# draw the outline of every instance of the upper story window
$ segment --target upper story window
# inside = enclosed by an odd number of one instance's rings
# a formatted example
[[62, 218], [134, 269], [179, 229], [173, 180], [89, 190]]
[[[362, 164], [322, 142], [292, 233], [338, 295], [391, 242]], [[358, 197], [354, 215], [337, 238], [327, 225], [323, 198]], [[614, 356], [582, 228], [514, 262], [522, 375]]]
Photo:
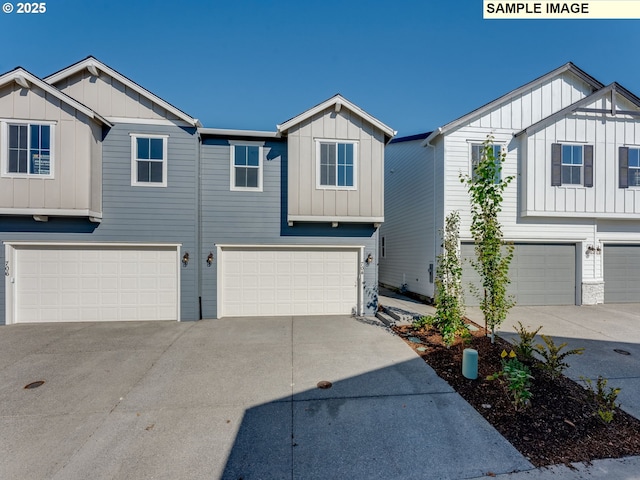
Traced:
[[316, 140], [317, 186], [319, 188], [356, 189], [357, 167], [357, 142], [339, 142], [327, 140]]
[[582, 185], [583, 156], [583, 147], [580, 145], [562, 145], [562, 184], [571, 184]]
[[[474, 181], [476, 177], [476, 169], [482, 158], [484, 151], [484, 145], [480, 143], [471, 143], [471, 176]], [[494, 144], [495, 145], [491, 145], [491, 153], [494, 160], [495, 170], [494, 183], [499, 183], [501, 179], [502, 146]]]
[[242, 191], [263, 191], [263, 143], [231, 143], [231, 181], [230, 186], [231, 190]]
[[22, 176], [53, 177], [53, 125], [38, 123], [3, 123], [2, 134], [3, 139], [2, 143], [3, 147], [2, 155], [3, 161], [2, 174], [6, 176]]
[[620, 147], [619, 152], [619, 187], [622, 188], [640, 186], [640, 147]]
[[131, 134], [132, 146], [132, 159], [131, 184], [135, 186], [148, 186], [167, 187], [167, 145], [168, 135]]
[[565, 144], [552, 144], [552, 169], [551, 173], [552, 181], [552, 186], [571, 185], [575, 186], [580, 185], [587, 187], [593, 187], [593, 145]]

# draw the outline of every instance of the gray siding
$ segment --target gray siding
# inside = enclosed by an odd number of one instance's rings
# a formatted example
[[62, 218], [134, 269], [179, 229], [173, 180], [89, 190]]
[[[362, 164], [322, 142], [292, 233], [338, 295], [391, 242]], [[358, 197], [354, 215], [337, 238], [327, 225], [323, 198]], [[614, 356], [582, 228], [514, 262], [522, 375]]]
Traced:
[[[280, 187], [287, 184], [287, 144], [283, 141], [266, 141], [264, 149], [263, 192], [230, 191], [230, 149], [228, 141], [223, 139], [205, 139], [201, 148], [201, 199], [202, 207], [201, 228], [202, 250], [198, 260], [203, 266], [209, 251], [215, 252], [216, 244], [244, 244], [275, 245], [298, 244], [329, 245], [365, 245], [365, 256], [370, 253], [377, 257], [377, 238], [375, 229], [371, 225], [342, 223], [335, 229], [329, 223], [299, 224], [289, 227], [287, 223], [287, 190]], [[215, 318], [217, 310], [217, 258], [211, 267], [204, 267], [202, 273], [202, 302], [203, 318]], [[365, 314], [373, 315], [377, 307], [377, 267], [375, 263], [365, 266], [364, 284], [365, 296], [364, 302]]]
[[[198, 140], [193, 130], [164, 126], [130, 125], [116, 125], [107, 132], [103, 145], [103, 221], [99, 225], [84, 219], [61, 218], [51, 217], [47, 223], [35, 222], [31, 217], [0, 217], [0, 242], [11, 241], [43, 241], [165, 243], [183, 243], [182, 252], [189, 251], [195, 261], [197, 233], [197, 176]], [[164, 188], [131, 186], [131, 144], [130, 133], [168, 134], [168, 186]], [[186, 321], [199, 319], [197, 285], [198, 262], [191, 261], [186, 268], [181, 267], [181, 318]], [[0, 284], [0, 300], [2, 307], [0, 314], [0, 323], [4, 323], [5, 284], [3, 280]], [[4, 259], [4, 246], [1, 253]]]
[[429, 265], [433, 262], [435, 270], [435, 249], [437, 240], [435, 227], [434, 180], [433, 155], [432, 149], [419, 146], [423, 139], [391, 143], [385, 148], [385, 221], [380, 230], [380, 237], [385, 236], [385, 258], [380, 258], [380, 283], [397, 287], [406, 281], [408, 290], [433, 297], [433, 285], [429, 278]]

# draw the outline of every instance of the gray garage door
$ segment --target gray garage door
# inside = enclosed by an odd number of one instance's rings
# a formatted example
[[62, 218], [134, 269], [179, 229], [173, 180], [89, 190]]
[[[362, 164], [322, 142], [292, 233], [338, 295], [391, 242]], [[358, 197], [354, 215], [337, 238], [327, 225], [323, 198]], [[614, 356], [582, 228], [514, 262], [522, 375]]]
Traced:
[[[575, 305], [576, 272], [575, 263], [575, 244], [532, 244], [520, 243], [515, 245], [514, 254], [509, 273], [511, 281], [508, 292], [514, 296], [518, 305]], [[471, 265], [470, 260], [475, 259], [474, 245], [462, 243], [463, 271], [463, 281], [465, 292], [465, 301], [467, 305], [477, 305], [479, 300], [471, 293], [469, 285], [473, 283], [480, 286], [480, 278]]]
[[605, 294], [604, 299], [605, 303], [640, 302], [640, 246], [636, 245], [605, 245], [603, 252], [603, 260], [605, 287], [604, 285]]

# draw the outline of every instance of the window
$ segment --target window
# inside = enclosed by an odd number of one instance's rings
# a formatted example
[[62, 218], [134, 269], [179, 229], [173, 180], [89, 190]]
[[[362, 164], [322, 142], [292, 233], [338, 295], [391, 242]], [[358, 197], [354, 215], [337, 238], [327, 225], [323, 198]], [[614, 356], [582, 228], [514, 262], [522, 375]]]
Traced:
[[[493, 144], [492, 147], [492, 152], [495, 168], [494, 183], [498, 183], [501, 179], [502, 157], [502, 146]], [[478, 165], [482, 159], [484, 144], [471, 144], [471, 171], [472, 179], [475, 179], [475, 172]]]
[[9, 176], [38, 176], [51, 177], [53, 173], [53, 125], [47, 124], [9, 123], [3, 130], [3, 135], [7, 140], [1, 143], [6, 144], [6, 150], [2, 152], [4, 160], [2, 173]]
[[592, 145], [560, 144], [552, 144], [551, 153], [552, 166], [551, 171], [551, 186], [558, 186], [567, 185], [571, 186], [580, 185], [587, 187], [593, 187], [593, 162], [594, 154]]
[[583, 152], [582, 145], [562, 145], [562, 184], [571, 184], [582, 185]]
[[333, 188], [356, 189], [356, 170], [357, 144], [354, 142], [338, 142], [322, 140], [317, 140], [317, 186], [320, 188]]
[[383, 236], [381, 237], [380, 250], [380, 257], [382, 258], [386, 258], [386, 244], [385, 237]]
[[263, 148], [262, 144], [231, 144], [231, 190], [244, 191], [263, 191]]
[[627, 186], [640, 186], [640, 148], [628, 148], [628, 159]]
[[131, 134], [132, 144], [132, 185], [137, 186], [150, 186], [167, 187], [167, 135], [145, 135]]

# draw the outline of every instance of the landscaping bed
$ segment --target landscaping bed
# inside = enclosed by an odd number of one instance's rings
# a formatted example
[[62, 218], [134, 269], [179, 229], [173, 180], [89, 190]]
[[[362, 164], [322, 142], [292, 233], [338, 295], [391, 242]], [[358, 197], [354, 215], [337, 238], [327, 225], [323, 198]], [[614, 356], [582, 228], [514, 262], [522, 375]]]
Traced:
[[[532, 365], [531, 397], [529, 406], [516, 409], [501, 380], [488, 380], [487, 377], [502, 370], [501, 352], [511, 352], [512, 344], [498, 337], [493, 345], [483, 328], [478, 326], [466, 343], [458, 340], [449, 349], [445, 346], [439, 333], [434, 327], [424, 327], [417, 329], [411, 326], [398, 326], [393, 329], [399, 335], [445, 380], [495, 428], [536, 467], [573, 462], [589, 462], [596, 459], [621, 457], [640, 454], [640, 421], [616, 407], [611, 423], [603, 422], [598, 415], [598, 406], [591, 391], [562, 375], [553, 379], [550, 374]], [[479, 363], [477, 380], [466, 379], [461, 373], [463, 348], [472, 348], [478, 351]]]

